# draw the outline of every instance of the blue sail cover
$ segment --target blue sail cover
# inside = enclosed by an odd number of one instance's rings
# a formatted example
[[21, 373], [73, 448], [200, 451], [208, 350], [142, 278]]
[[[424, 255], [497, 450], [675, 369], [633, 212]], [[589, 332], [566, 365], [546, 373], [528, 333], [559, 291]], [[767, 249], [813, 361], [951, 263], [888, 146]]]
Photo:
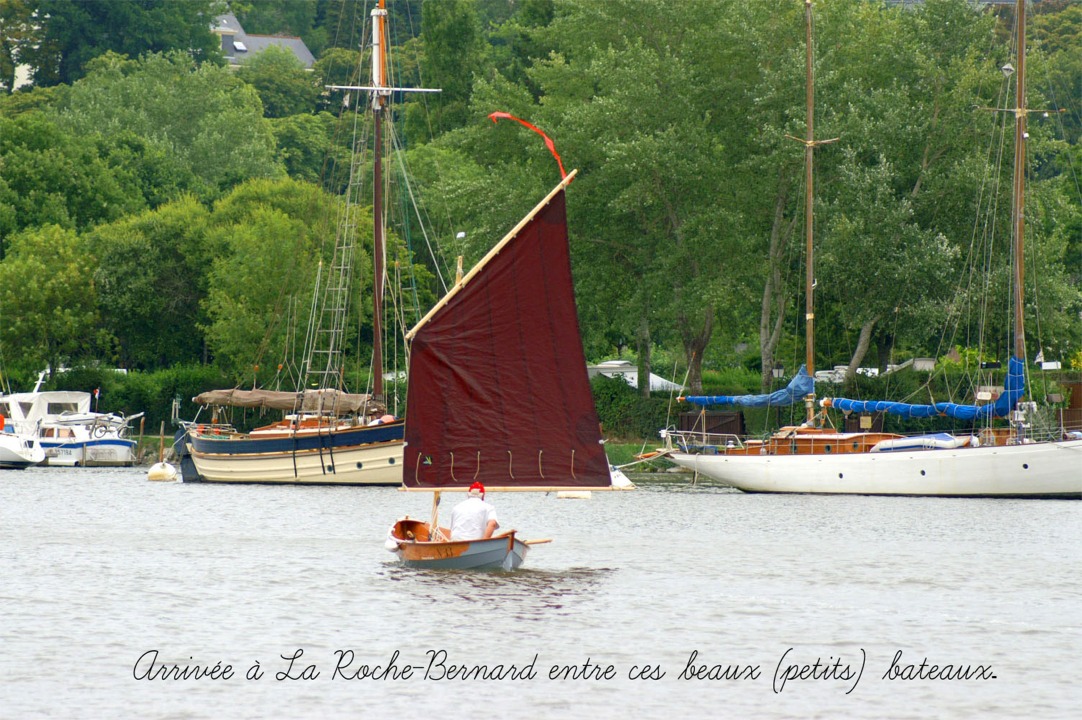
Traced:
[[960, 420], [970, 420], [993, 417], [1005, 417], [1015, 406], [1025, 391], [1024, 362], [1012, 356], [1008, 364], [1008, 372], [1005, 382], [1004, 391], [994, 403], [979, 406], [950, 403], [937, 403], [929, 405], [910, 404], [885, 401], [859, 401], [840, 398], [835, 398], [830, 401], [831, 406], [845, 412], [886, 412], [908, 418], [920, 418], [933, 417], [942, 415]]
[[787, 387], [769, 394], [725, 396], [692, 396], [684, 398], [687, 402], [699, 405], [738, 405], [748, 407], [760, 407], [790, 405], [802, 398], [814, 392], [814, 380], [807, 374], [806, 367], [802, 365]]

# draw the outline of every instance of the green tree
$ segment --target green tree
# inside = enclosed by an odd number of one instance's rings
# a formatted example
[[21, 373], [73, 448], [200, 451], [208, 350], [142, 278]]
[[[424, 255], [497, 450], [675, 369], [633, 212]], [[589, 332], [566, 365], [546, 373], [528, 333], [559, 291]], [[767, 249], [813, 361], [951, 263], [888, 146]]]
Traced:
[[307, 72], [302, 63], [287, 49], [271, 45], [244, 64], [237, 72], [238, 77], [256, 89], [262, 101], [265, 118], [281, 118], [293, 115], [315, 112], [317, 99], [321, 89], [313, 82], [311, 73]]
[[[303, 335], [311, 304], [317, 264], [323, 253], [328, 258], [333, 246], [334, 199], [321, 192], [317, 186], [290, 180], [260, 180], [244, 183], [218, 203], [208, 221], [209, 248], [213, 258], [207, 270], [206, 324], [202, 327], [217, 364], [239, 378], [252, 379], [253, 367], [260, 366], [261, 381], [269, 381], [280, 363], [286, 372], [298, 373]], [[363, 287], [363, 275], [359, 275], [354, 288]]]
[[332, 146], [336, 124], [334, 117], [324, 111], [315, 115], [300, 114], [273, 120], [271, 125], [279, 151], [279, 156], [289, 176], [295, 179], [318, 184], [322, 183], [328, 160], [344, 160], [348, 149], [340, 146]]
[[64, 132], [39, 112], [29, 112], [9, 120], [0, 116], [0, 259], [4, 256], [7, 239], [11, 234], [26, 228], [54, 224], [72, 230], [82, 230], [100, 222], [112, 220], [144, 207], [144, 201], [133, 179], [111, 167], [92, 138]]
[[[530, 76], [542, 90], [544, 100], [537, 114], [584, 173], [574, 186], [575, 228], [581, 243], [575, 256], [578, 281], [596, 289], [613, 285], [613, 270], [626, 286], [613, 288], [609, 295], [590, 299], [595, 307], [611, 306], [616, 301], [628, 301], [622, 334], [635, 336], [642, 378], [648, 377], [652, 345], [674, 341], [683, 346], [691, 388], [700, 388], [703, 356], [712, 336], [718, 307], [731, 296], [719, 269], [741, 238], [739, 214], [718, 204], [717, 196], [732, 193], [732, 154], [727, 150], [734, 112], [716, 86], [717, 28], [724, 26], [729, 3], [706, 2], [680, 3], [629, 0], [609, 3], [567, 2], [544, 32], [553, 38], [558, 53], [532, 67]], [[592, 273], [610, 276], [590, 279]]]
[[251, 34], [273, 35], [280, 34], [298, 36], [304, 38], [312, 32], [316, 19], [318, 0], [245, 0], [241, 3], [235, 3], [238, 17], [247, 32]]
[[6, 360], [24, 369], [42, 369], [47, 365], [53, 368], [93, 354], [96, 322], [94, 284], [91, 276], [93, 261], [84, 244], [73, 230], [54, 225], [26, 230], [10, 237], [8, 254], [0, 264], [0, 339], [7, 350], [4, 354]]
[[103, 143], [126, 142], [128, 138], [139, 138], [151, 151], [151, 161], [157, 169], [146, 171], [167, 174], [180, 192], [191, 192], [204, 201], [212, 200], [236, 184], [252, 177], [271, 177], [282, 174], [282, 168], [275, 160], [275, 142], [255, 89], [234, 76], [228, 69], [207, 64], [197, 65], [185, 54], [149, 55], [136, 61], [109, 54], [95, 60], [87, 77], [75, 84], [56, 109], [57, 124], [78, 137], [101, 137]]
[[441, 94], [435, 108], [432, 126], [441, 131], [459, 127], [466, 122], [468, 104], [475, 74], [481, 72], [481, 59], [483, 55], [483, 39], [474, 3], [467, 0], [445, 0], [441, 2], [427, 2], [422, 7], [424, 50], [422, 66], [425, 81], [430, 87], [441, 88]]
[[13, 93], [15, 88], [17, 68], [24, 60], [27, 53], [39, 40], [39, 26], [33, 22], [34, 4], [28, 0], [3, 0], [0, 4], [0, 92]]
[[118, 360], [122, 366], [146, 370], [167, 367], [175, 363], [199, 361], [203, 356], [204, 341], [197, 329], [203, 322], [201, 303], [206, 295], [207, 272], [211, 262], [206, 240], [208, 211], [192, 197], [186, 197], [155, 209], [95, 228], [87, 237], [94, 249], [98, 262], [94, 275], [101, 327], [116, 339]]
[[71, 84], [83, 76], [91, 60], [109, 51], [135, 58], [144, 54], [174, 50], [185, 52], [197, 61], [222, 62], [219, 43], [210, 28], [216, 4], [215, 0], [187, 0], [180, 2], [165, 0], [97, 0], [90, 2], [75, 0], [36, 0], [37, 19], [43, 26], [41, 43], [24, 60], [34, 65], [33, 78], [36, 86]]

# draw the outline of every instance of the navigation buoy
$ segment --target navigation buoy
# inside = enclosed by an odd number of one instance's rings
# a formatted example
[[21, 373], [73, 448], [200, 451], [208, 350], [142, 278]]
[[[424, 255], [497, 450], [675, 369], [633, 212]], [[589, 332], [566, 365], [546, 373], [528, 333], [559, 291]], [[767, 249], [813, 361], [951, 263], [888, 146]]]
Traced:
[[161, 425], [160, 434], [159, 461], [149, 469], [147, 477], [148, 481], [159, 481], [168, 482], [175, 481], [177, 477], [177, 469], [164, 461], [165, 452], [164, 437], [164, 428], [165, 424], [163, 420]]
[[164, 462], [157, 462], [149, 470], [147, 476], [148, 481], [162, 481], [166, 482], [175, 481], [177, 477], [177, 471], [175, 467], [168, 463]]

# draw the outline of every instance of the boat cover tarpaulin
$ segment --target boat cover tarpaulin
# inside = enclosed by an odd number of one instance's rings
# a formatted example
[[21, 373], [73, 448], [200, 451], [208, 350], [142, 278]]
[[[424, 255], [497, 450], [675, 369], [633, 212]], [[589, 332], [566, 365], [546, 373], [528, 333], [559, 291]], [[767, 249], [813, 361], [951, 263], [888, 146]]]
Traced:
[[885, 412], [909, 418], [921, 418], [943, 416], [961, 420], [971, 420], [995, 417], [1006, 417], [1016, 405], [1025, 390], [1024, 363], [1013, 356], [1008, 363], [1008, 371], [1004, 386], [1004, 391], [994, 402], [983, 405], [970, 405], [945, 402], [930, 404], [912, 404], [883, 401], [859, 401], [841, 398], [833, 398], [828, 402], [832, 407], [847, 412]]
[[814, 380], [807, 374], [806, 367], [802, 365], [797, 373], [786, 387], [769, 394], [747, 395], [697, 396], [690, 396], [685, 398], [687, 402], [699, 405], [736, 405], [748, 407], [766, 407], [791, 405], [806, 396], [814, 392]]
[[599, 422], [589, 385], [574, 297], [566, 222], [565, 196], [562, 183], [458, 285], [412, 332], [403, 480], [405, 487], [428, 488], [465, 487], [477, 480], [490, 487], [605, 487], [611, 484], [608, 462], [601, 441]]
[[332, 389], [317, 390], [306, 390], [302, 393], [264, 390], [260, 389], [251, 390], [229, 389], [207, 391], [193, 398], [194, 403], [205, 405], [254, 408], [267, 408], [293, 412], [329, 414], [381, 414], [385, 412], [385, 406], [372, 399], [370, 395], [346, 393]]

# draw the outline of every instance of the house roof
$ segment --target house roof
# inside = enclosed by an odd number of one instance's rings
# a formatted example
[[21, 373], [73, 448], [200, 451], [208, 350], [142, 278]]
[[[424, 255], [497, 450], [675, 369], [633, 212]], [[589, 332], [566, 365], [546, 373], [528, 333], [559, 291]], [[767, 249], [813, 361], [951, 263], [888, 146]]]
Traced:
[[301, 38], [293, 36], [275, 35], [256, 35], [246, 33], [239, 21], [232, 12], [217, 16], [211, 31], [222, 38], [222, 51], [230, 65], [240, 65], [269, 47], [276, 46], [289, 50], [303, 65], [306, 69], [310, 69], [316, 60]]

